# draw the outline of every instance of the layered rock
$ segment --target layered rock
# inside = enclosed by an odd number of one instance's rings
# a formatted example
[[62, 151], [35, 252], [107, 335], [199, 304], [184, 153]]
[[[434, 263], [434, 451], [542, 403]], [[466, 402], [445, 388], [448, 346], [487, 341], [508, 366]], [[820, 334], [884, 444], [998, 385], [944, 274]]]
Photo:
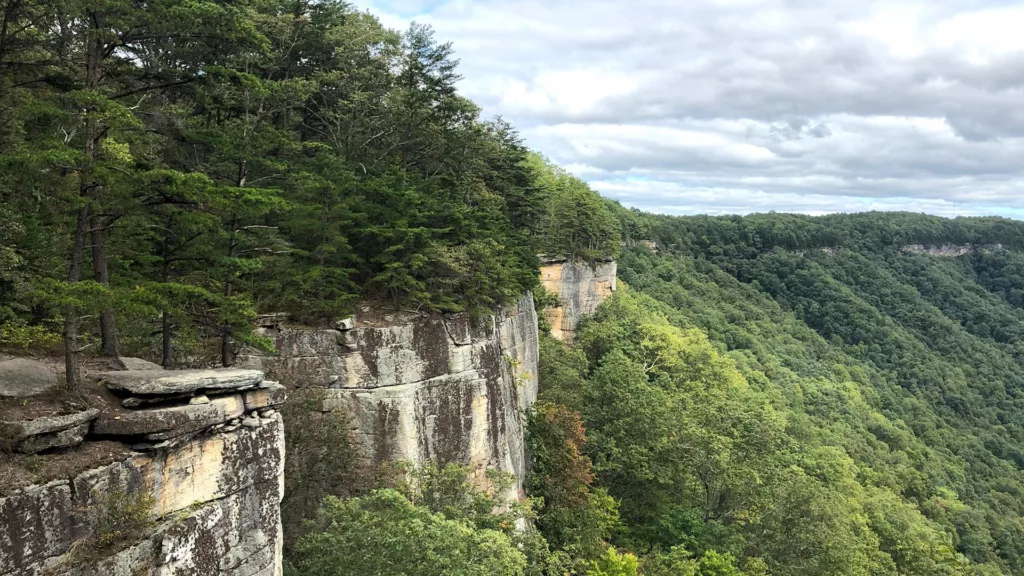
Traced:
[[24, 453], [33, 454], [49, 449], [71, 447], [81, 443], [90, 429], [90, 424], [99, 414], [99, 409], [87, 409], [66, 414], [42, 417], [24, 421], [0, 422], [0, 427], [3, 431], [3, 444], [6, 449]]
[[431, 460], [467, 464], [481, 480], [487, 467], [514, 473], [519, 488], [525, 475], [525, 409], [536, 400], [538, 351], [537, 317], [530, 294], [515, 305], [474, 321], [467, 314], [447, 315], [404, 312], [383, 313], [368, 308], [329, 329], [292, 328], [281, 325], [263, 329], [265, 335], [274, 337], [279, 354], [275, 356], [242, 355], [239, 362], [284, 380], [315, 384], [325, 389], [325, 410], [345, 409], [351, 416], [357, 437], [374, 463], [401, 459], [419, 465]]
[[577, 325], [582, 318], [594, 312], [601, 303], [609, 297], [616, 290], [616, 265], [615, 261], [588, 263], [553, 259], [545, 261], [540, 270], [540, 282], [547, 291], [558, 296], [560, 306], [544, 309], [544, 315], [551, 328], [551, 336], [568, 343], [572, 343]]
[[[101, 381], [116, 382], [111, 389], [143, 391], [151, 402], [141, 409], [124, 409], [115, 400], [102, 409], [61, 416], [39, 418], [19, 424], [19, 432], [33, 439], [55, 431], [87, 429], [82, 447], [44, 457], [73, 459], [95, 440], [118, 440], [135, 449], [115, 462], [11, 492], [0, 497], [0, 576], [70, 575], [75, 576], [168, 576], [172, 575], [273, 576], [282, 574], [280, 503], [283, 493], [284, 437], [281, 416], [274, 408], [284, 401], [284, 388], [253, 373], [242, 379], [237, 371], [188, 371], [165, 373], [147, 368], [143, 371], [103, 374]], [[121, 526], [124, 514], [112, 514], [124, 508], [136, 509], [135, 525]], [[119, 542], [103, 542], [102, 537], [120, 531]]]

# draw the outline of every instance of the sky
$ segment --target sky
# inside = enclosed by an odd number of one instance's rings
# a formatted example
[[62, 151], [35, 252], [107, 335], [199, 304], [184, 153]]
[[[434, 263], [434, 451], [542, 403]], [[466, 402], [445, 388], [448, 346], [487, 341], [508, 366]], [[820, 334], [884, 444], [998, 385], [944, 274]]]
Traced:
[[719, 0], [355, 0], [391, 27], [404, 28], [413, 20], [433, 26], [438, 40], [451, 41], [461, 65], [460, 91], [480, 105], [486, 117], [501, 115], [518, 128], [527, 145], [579, 176], [604, 195], [641, 210], [672, 214], [725, 214], [776, 211], [814, 214], [874, 210], [905, 210], [943, 215], [1000, 215], [1024, 219], [1024, 2], [969, 0], [931, 1]]

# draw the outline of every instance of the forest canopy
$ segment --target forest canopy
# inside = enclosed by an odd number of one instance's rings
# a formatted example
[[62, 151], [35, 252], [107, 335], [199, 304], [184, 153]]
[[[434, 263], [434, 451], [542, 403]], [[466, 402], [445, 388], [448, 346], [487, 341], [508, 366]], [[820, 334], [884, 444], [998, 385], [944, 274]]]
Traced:
[[400, 33], [342, 1], [93, 0], [3, 0], [0, 45], [0, 347], [49, 347], [63, 340], [70, 382], [75, 385], [78, 353], [147, 355], [169, 366], [209, 362], [214, 341], [222, 364], [231, 365], [238, 344], [265, 345], [250, 330], [258, 312], [289, 312], [295, 321], [317, 323], [345, 315], [359, 299], [424, 310], [484, 312], [535, 287], [540, 251], [582, 258], [609, 257], [618, 247], [617, 223], [605, 203], [585, 185], [526, 149], [513, 127], [500, 118], [482, 119], [478, 106], [458, 93], [458, 63], [450, 44], [437, 40], [430, 28], [415, 23]]
[[[617, 256], [622, 289], [579, 327], [573, 348], [541, 338], [540, 400], [526, 416], [531, 467], [523, 500], [508, 508], [466, 482], [466, 469], [434, 466], [417, 472], [419, 482], [321, 501], [334, 487], [316, 486], [286, 520], [308, 528], [289, 536], [290, 570], [297, 574], [339, 574], [352, 564], [367, 573], [789, 576], [1006, 575], [1024, 573], [1024, 223], [1000, 218], [941, 218], [903, 213], [668, 217], [644, 214], [602, 199], [581, 181], [527, 148], [511, 124], [488, 118], [456, 89], [460, 78], [453, 48], [419, 23], [398, 32], [342, 1], [189, 0], [0, 0], [0, 351], [63, 352], [73, 392], [84, 355], [149, 357], [168, 367], [233, 363], [237, 346], [268, 346], [252, 329], [258, 313], [287, 312], [294, 321], [316, 325], [348, 314], [360, 300], [387, 307], [480, 315], [537, 287], [539, 254], [594, 262]], [[329, 450], [355, 461], [346, 421], [314, 431], [336, 439]], [[311, 449], [292, 468], [321, 463]]]
[[651, 239], [660, 251], [636, 245], [617, 260], [622, 289], [579, 327], [574, 350], [552, 342], [542, 348], [541, 398], [580, 416], [582, 456], [594, 462], [592, 489], [602, 489], [618, 503], [622, 526], [610, 542], [641, 554], [640, 573], [658, 574], [677, 550], [690, 562], [709, 554], [728, 559], [740, 573], [784, 575], [883, 574], [1016, 574], [1024, 570], [1024, 462], [1019, 449], [1024, 439], [1021, 399], [1024, 257], [1020, 249], [1024, 223], [1000, 218], [942, 218], [900, 212], [813, 217], [763, 213], [744, 217], [667, 217], [617, 209], [624, 236]]

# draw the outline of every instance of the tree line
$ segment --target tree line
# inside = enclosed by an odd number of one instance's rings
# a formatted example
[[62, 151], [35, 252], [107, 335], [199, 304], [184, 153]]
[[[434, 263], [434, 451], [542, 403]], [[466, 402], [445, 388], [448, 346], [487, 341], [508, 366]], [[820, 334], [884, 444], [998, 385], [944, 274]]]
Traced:
[[357, 300], [422, 310], [483, 312], [536, 287], [538, 252], [569, 254], [579, 258], [605, 257], [618, 249], [618, 224], [600, 198], [582, 183], [526, 149], [513, 127], [500, 118], [484, 120], [477, 105], [458, 93], [458, 62], [450, 44], [438, 41], [430, 28], [417, 24], [400, 33], [342, 1], [192, 0], [1, 0], [0, 15], [0, 346], [63, 350], [69, 386], [78, 387], [82, 354], [153, 356], [166, 367], [212, 363], [231, 365], [237, 345], [267, 346], [251, 330], [258, 312], [288, 312], [295, 321], [314, 324], [348, 313]]

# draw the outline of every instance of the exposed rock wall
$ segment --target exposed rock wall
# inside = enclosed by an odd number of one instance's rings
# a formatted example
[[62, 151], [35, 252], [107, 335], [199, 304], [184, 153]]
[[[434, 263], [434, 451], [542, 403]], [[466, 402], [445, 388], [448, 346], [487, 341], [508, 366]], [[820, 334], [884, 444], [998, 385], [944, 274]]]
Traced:
[[616, 265], [614, 261], [590, 264], [582, 262], [572, 262], [560, 260], [546, 262], [540, 269], [540, 280], [546, 290], [558, 296], [560, 306], [543, 310], [545, 317], [551, 327], [551, 336], [571, 344], [580, 319], [594, 312], [598, 306], [616, 290]]
[[283, 380], [311, 383], [325, 388], [325, 410], [345, 409], [353, 420], [356, 436], [374, 463], [397, 459], [419, 464], [435, 459], [469, 465], [477, 478], [482, 480], [487, 467], [514, 473], [519, 489], [525, 474], [524, 410], [537, 399], [538, 344], [537, 319], [531, 294], [526, 296], [515, 305], [473, 322], [467, 314], [446, 315], [383, 311], [365, 308], [353, 318], [338, 323], [334, 329], [293, 328], [277, 324], [263, 328], [265, 335], [275, 338], [278, 356], [240, 356], [241, 364], [264, 370]]
[[[111, 381], [132, 382], [145, 389], [145, 407], [125, 410], [143, 399], [133, 395], [110, 396], [107, 405], [89, 412], [93, 420], [83, 442], [69, 451], [31, 457], [73, 460], [88, 452], [90, 444], [122, 442], [124, 456], [111, 463], [10, 492], [0, 497], [0, 576], [174, 576], [279, 576], [282, 572], [282, 544], [280, 504], [283, 493], [284, 438], [282, 420], [274, 406], [284, 401], [283, 387], [264, 381], [258, 372], [234, 371], [126, 372], [103, 375]], [[169, 375], [174, 384], [173, 395], [160, 400], [165, 391], [155, 383]], [[138, 506], [137, 515], [119, 519], [114, 512]], [[115, 542], [101, 546], [100, 536], [108, 537], [124, 529]], [[19, 429], [43, 430], [51, 427], [20, 425]]]
[[923, 254], [940, 257], [954, 258], [977, 251], [985, 253], [999, 251], [1003, 249], [1003, 244], [997, 244], [977, 245], [971, 244], [957, 245], [951, 244], [927, 246], [919, 244], [905, 245], [901, 249], [903, 253]]

